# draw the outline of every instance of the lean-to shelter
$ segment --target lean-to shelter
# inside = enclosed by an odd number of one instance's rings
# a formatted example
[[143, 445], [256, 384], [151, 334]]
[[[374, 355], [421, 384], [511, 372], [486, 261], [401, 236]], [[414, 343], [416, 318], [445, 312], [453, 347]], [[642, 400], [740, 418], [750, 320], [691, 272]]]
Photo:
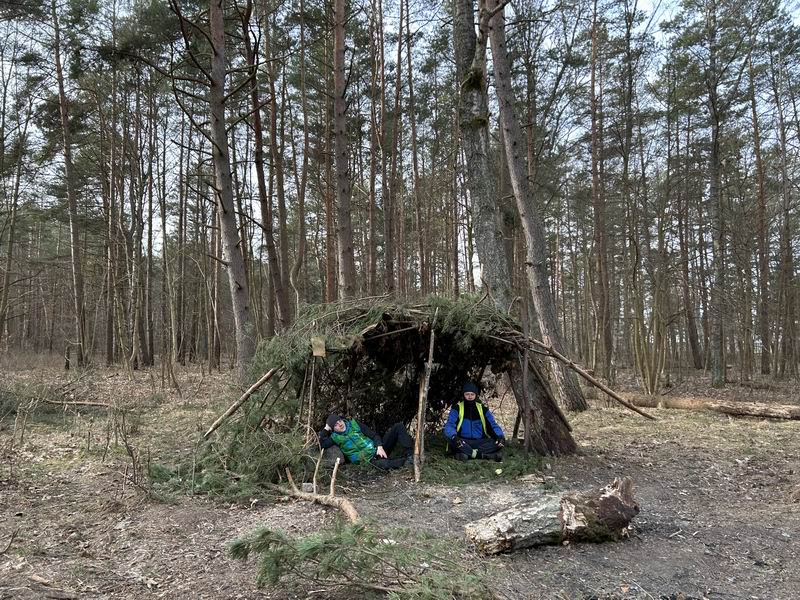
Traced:
[[282, 376], [272, 383], [272, 399], [265, 404], [283, 407], [283, 412], [293, 412], [291, 419], [312, 429], [319, 426], [330, 411], [355, 416], [382, 430], [398, 420], [408, 424], [416, 417], [420, 394], [420, 382], [428, 358], [431, 330], [435, 333], [425, 424], [431, 427], [438, 423], [444, 409], [460, 397], [461, 386], [465, 380], [478, 380], [491, 372], [495, 381], [507, 376], [520, 410], [521, 428], [530, 449], [541, 454], [567, 454], [575, 449], [568, 422], [556, 404], [547, 376], [546, 366], [530, 348], [519, 324], [512, 316], [495, 308], [490, 302], [466, 296], [456, 300], [431, 297], [419, 303], [400, 304], [384, 298], [362, 299], [307, 307], [289, 330], [263, 343], [257, 353], [253, 366], [260, 374], [276, 367]]

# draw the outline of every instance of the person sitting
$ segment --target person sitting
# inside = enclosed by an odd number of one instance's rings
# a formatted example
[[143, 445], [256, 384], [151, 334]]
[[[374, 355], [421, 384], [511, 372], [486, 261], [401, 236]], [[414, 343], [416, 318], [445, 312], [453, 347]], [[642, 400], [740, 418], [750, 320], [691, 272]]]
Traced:
[[[363, 423], [353, 418], [347, 419], [335, 413], [329, 415], [323, 428], [318, 434], [321, 448], [325, 449], [337, 445], [345, 456], [348, 462], [361, 464], [370, 463], [383, 470], [396, 469], [413, 463], [413, 441], [402, 423], [395, 423], [382, 437]], [[399, 458], [389, 458], [392, 452], [398, 445], [402, 448], [404, 455]]]
[[450, 410], [444, 429], [444, 433], [448, 441], [448, 448], [457, 460], [465, 461], [471, 459], [481, 458], [502, 461], [502, 449], [505, 444], [505, 437], [502, 429], [497, 423], [491, 411], [478, 400], [479, 389], [473, 382], [466, 382], [463, 387], [463, 399], [453, 405]]

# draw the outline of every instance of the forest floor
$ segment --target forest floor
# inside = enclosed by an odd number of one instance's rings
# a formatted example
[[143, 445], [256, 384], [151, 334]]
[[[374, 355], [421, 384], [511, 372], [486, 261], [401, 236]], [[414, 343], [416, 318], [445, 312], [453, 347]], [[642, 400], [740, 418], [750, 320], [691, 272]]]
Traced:
[[[619, 408], [595, 408], [571, 418], [580, 450], [576, 456], [542, 460], [538, 474], [460, 484], [431, 480], [414, 485], [410, 470], [345, 480], [337, 491], [352, 500], [360, 514], [377, 521], [429, 533], [451, 543], [459, 558], [486, 566], [486, 581], [500, 598], [585, 599], [797, 599], [800, 590], [800, 422], [741, 418], [705, 412], [651, 409], [655, 423]], [[107, 440], [106, 411], [89, 407], [56, 408], [28, 420], [12, 442], [14, 417], [0, 398], [0, 598], [249, 598], [332, 597], [323, 587], [309, 588], [298, 594], [281, 588], [256, 588], [256, 566], [228, 558], [225, 547], [231, 540], [265, 524], [296, 535], [315, 531], [339, 518], [334, 510], [287, 499], [275, 502], [254, 498], [249, 506], [224, 503], [201, 496], [178, 496], [169, 501], [150, 498], [146, 481], [131, 485], [132, 461], [123, 441]], [[199, 368], [180, 373], [182, 395], [160, 389], [160, 371], [136, 372], [132, 381], [124, 372], [96, 368], [71, 381], [53, 364], [14, 364], [0, 358], [0, 393], [36, 396], [36, 390], [73, 390], [65, 400], [113, 401], [128, 409], [127, 442], [141, 461], [172, 463], [190, 457], [201, 434], [237, 392], [226, 375], [202, 375]], [[629, 539], [616, 543], [562, 545], [527, 550], [480, 560], [464, 541], [463, 524], [523, 501], [533, 501], [545, 491], [582, 490], [607, 484], [621, 474], [632, 477], [640, 510]], [[732, 384], [723, 390], [710, 390], [699, 373], [672, 389], [671, 396], [798, 404], [796, 382], [773, 384], [754, 390]]]

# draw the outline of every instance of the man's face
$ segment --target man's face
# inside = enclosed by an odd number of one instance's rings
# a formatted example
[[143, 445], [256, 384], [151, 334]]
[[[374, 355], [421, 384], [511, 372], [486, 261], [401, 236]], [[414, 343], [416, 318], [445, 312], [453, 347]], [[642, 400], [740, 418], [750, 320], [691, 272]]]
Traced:
[[339, 433], [343, 433], [346, 429], [346, 425], [344, 421], [340, 419], [336, 423], [334, 427], [334, 431]]
[[467, 391], [469, 392], [464, 392], [464, 399], [467, 401], [475, 401], [477, 395], [473, 392], [471, 392]]

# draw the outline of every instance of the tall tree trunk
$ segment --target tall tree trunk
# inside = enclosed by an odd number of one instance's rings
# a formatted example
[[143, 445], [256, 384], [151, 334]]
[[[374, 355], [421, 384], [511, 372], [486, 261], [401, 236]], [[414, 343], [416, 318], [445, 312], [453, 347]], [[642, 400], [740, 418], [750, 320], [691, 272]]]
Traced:
[[[453, 0], [454, 18], [453, 30], [459, 98], [458, 112], [460, 139], [465, 159], [464, 177], [474, 211], [473, 220], [477, 248], [483, 270], [482, 275], [498, 307], [507, 309], [511, 299], [511, 282], [502, 232], [502, 217], [499, 200], [494, 193], [493, 177], [490, 166], [489, 115], [487, 87], [488, 79], [486, 64], [486, 41], [485, 32], [478, 38], [475, 33], [473, 0]], [[473, 268], [469, 262], [466, 267], [469, 275]]]
[[594, 236], [597, 283], [595, 287], [598, 326], [597, 330], [601, 339], [601, 373], [607, 379], [611, 379], [612, 372], [613, 346], [607, 248], [606, 235], [606, 204], [601, 182], [602, 124], [600, 96], [597, 91], [598, 45], [597, 0], [594, 0], [592, 20], [592, 42], [590, 80], [591, 135], [592, 202], [594, 218]]
[[[691, 296], [690, 287], [689, 255], [688, 250], [689, 242], [692, 238], [689, 234], [689, 203], [691, 186], [689, 182], [690, 176], [689, 164], [690, 160], [690, 120], [687, 124], [685, 165], [683, 173], [684, 181], [680, 204], [677, 213], [681, 268], [681, 282], [684, 311], [686, 319], [687, 333], [692, 359], [692, 364], [695, 369], [702, 369], [704, 365], [703, 352], [699, 342], [695, 314], [695, 303]], [[676, 131], [676, 142], [680, 139], [679, 131]], [[675, 151], [680, 156], [679, 146]]]
[[381, 143], [381, 135], [378, 127], [379, 95], [378, 87], [379, 63], [380, 57], [377, 51], [377, 10], [376, 1], [372, 0], [372, 10], [370, 18], [370, 52], [372, 56], [370, 63], [370, 158], [368, 220], [367, 249], [367, 262], [366, 275], [368, 296], [375, 296], [377, 292], [377, 247], [376, 232], [377, 203], [376, 196], [377, 188], [376, 183], [379, 161], [383, 160], [379, 150]]
[[304, 0], [300, 0], [299, 6], [300, 14], [300, 82], [301, 108], [303, 116], [303, 155], [300, 179], [298, 186], [297, 207], [298, 237], [295, 260], [290, 273], [290, 283], [295, 293], [295, 303], [297, 311], [306, 291], [306, 244], [305, 201], [308, 178], [308, 166], [310, 149], [306, 84], [305, 31], [305, 9]]
[[247, 367], [255, 351], [255, 343], [243, 257], [239, 249], [240, 242], [236, 221], [226, 128], [225, 105], [225, 79], [226, 75], [225, 38], [223, 7], [224, 0], [210, 0], [210, 17], [212, 50], [209, 99], [213, 144], [212, 153], [215, 170], [218, 205], [223, 253], [229, 280], [235, 326], [237, 351], [236, 362], [239, 379], [245, 380]]
[[[384, 224], [385, 292], [392, 296], [397, 290], [397, 277], [395, 272], [396, 258], [396, 228], [395, 223], [396, 211], [395, 206], [401, 202], [400, 190], [401, 186], [398, 180], [398, 170], [399, 154], [398, 141], [401, 124], [401, 95], [402, 81], [399, 71], [402, 60], [402, 36], [398, 36], [396, 62], [394, 105], [392, 115], [391, 161], [389, 181], [390, 191], [384, 198]], [[399, 18], [398, 29], [402, 32], [404, 15], [404, 2], [400, 1], [399, 6]], [[397, 265], [397, 271], [402, 270], [402, 265]], [[387, 119], [383, 118], [383, 128]], [[383, 29], [381, 25], [381, 34]]]
[[709, 191], [712, 223], [714, 228], [713, 245], [714, 249], [713, 258], [714, 283], [711, 289], [711, 367], [712, 386], [717, 387], [724, 386], [726, 378], [726, 365], [723, 324], [725, 320], [725, 299], [726, 289], [725, 282], [726, 238], [724, 208], [720, 182], [721, 172], [721, 145], [722, 119], [717, 77], [717, 39], [716, 6], [715, 0], [711, 0], [706, 25], [709, 48], [709, 66], [706, 83], [708, 92], [707, 101], [711, 123], [711, 144], [709, 162]]
[[337, 188], [337, 232], [340, 293], [340, 298], [353, 298], [356, 293], [356, 279], [351, 218], [351, 190], [349, 156], [346, 112], [347, 108], [345, 68], [345, 0], [334, 0], [334, 138]]
[[[548, 248], [543, 224], [538, 214], [535, 199], [529, 185], [524, 158], [525, 146], [515, 112], [513, 92], [506, 45], [504, 6], [499, 0], [487, 0], [481, 14], [481, 30], [488, 33], [491, 44], [501, 124], [504, 133], [509, 173], [527, 245], [526, 272], [541, 332], [545, 342], [561, 353], [565, 351], [553, 301], [547, 270]], [[553, 362], [552, 367], [561, 402], [566, 409], [575, 411], [588, 409], [587, 404], [574, 373], [559, 363]]]
[[284, 180], [283, 125], [283, 118], [279, 130], [278, 123], [279, 104], [275, 82], [277, 78], [277, 66], [272, 59], [271, 36], [273, 25], [265, 14], [263, 25], [265, 36], [265, 58], [268, 64], [268, 77], [270, 96], [270, 146], [278, 209], [279, 251], [278, 255], [280, 268], [273, 277], [273, 292], [276, 296], [278, 312], [283, 326], [287, 327], [293, 321], [292, 306], [288, 299], [288, 293], [290, 286], [290, 270], [288, 230]]
[[[332, 144], [333, 111], [328, 94], [323, 99], [324, 103], [325, 121], [324, 146], [323, 154], [325, 162], [325, 189], [324, 193], [325, 215], [325, 255], [326, 277], [325, 298], [326, 302], [334, 302], [337, 297], [336, 262], [336, 245], [334, 211], [334, 198]], [[325, 49], [325, 63], [330, 65], [329, 54], [330, 47], [326, 40]], [[329, 90], [332, 84], [329, 77], [331, 73], [327, 72]]]
[[748, 60], [749, 90], [755, 159], [757, 191], [757, 241], [759, 284], [759, 299], [758, 314], [759, 332], [761, 340], [761, 359], [760, 368], [763, 375], [770, 374], [771, 354], [771, 339], [769, 319], [770, 300], [769, 283], [768, 230], [766, 212], [766, 196], [764, 186], [764, 168], [761, 151], [760, 131], [756, 105], [754, 75], [752, 64], [752, 56]]
[[[258, 82], [257, 61], [257, 50], [252, 44], [249, 28], [252, 11], [252, 3], [248, 2], [246, 9], [242, 15], [242, 31], [246, 57], [251, 76], [250, 95], [254, 134], [255, 138], [254, 160], [261, 213], [261, 226], [265, 245], [267, 250], [268, 270], [272, 286], [272, 294], [278, 306], [278, 312], [284, 329], [290, 325], [289, 317], [290, 313], [288, 298], [280, 276], [277, 252], [274, 239], [272, 203], [271, 198], [267, 191], [264, 162], [264, 150], [263, 129], [261, 117], [261, 105]], [[271, 102], [272, 111], [276, 102]]]
[[5, 329], [11, 283], [11, 277], [16, 239], [16, 230], [22, 168], [25, 159], [23, 154], [26, 143], [28, 126], [31, 117], [30, 104], [18, 145], [19, 151], [17, 156], [13, 187], [10, 200], [11, 205], [10, 210], [8, 238], [6, 245], [6, 253], [2, 284], [2, 289], [0, 293], [0, 342], [3, 337]]
[[794, 377], [797, 373], [796, 354], [795, 283], [794, 262], [792, 241], [791, 207], [792, 203], [788, 165], [788, 156], [789, 150], [783, 104], [783, 64], [776, 65], [773, 57], [771, 57], [771, 74], [774, 100], [778, 119], [778, 129], [780, 149], [781, 203], [780, 258], [779, 296], [781, 300], [782, 311], [779, 316], [781, 339], [780, 352], [779, 375], [784, 376], [788, 369], [788, 374]]
[[88, 347], [86, 349], [84, 285], [81, 256], [80, 231], [78, 220], [78, 205], [75, 187], [72, 159], [72, 148], [69, 118], [69, 109], [65, 90], [63, 68], [61, 61], [61, 47], [60, 27], [56, 9], [56, 0], [51, 1], [51, 14], [54, 31], [54, 55], [58, 88], [59, 105], [63, 139], [64, 165], [70, 233], [71, 267], [72, 273], [74, 320], [76, 343], [77, 365], [82, 366], [86, 364]]
[[410, 19], [409, 0], [405, 0], [406, 6], [406, 19], [405, 23], [406, 33], [406, 45], [407, 49], [406, 56], [409, 93], [409, 114], [411, 125], [412, 170], [413, 180], [413, 189], [417, 247], [420, 288], [422, 294], [428, 294], [428, 273], [425, 249], [425, 237], [424, 233], [422, 197], [420, 187], [416, 111], [414, 92], [414, 84], [412, 64], [412, 43], [410, 29]]

